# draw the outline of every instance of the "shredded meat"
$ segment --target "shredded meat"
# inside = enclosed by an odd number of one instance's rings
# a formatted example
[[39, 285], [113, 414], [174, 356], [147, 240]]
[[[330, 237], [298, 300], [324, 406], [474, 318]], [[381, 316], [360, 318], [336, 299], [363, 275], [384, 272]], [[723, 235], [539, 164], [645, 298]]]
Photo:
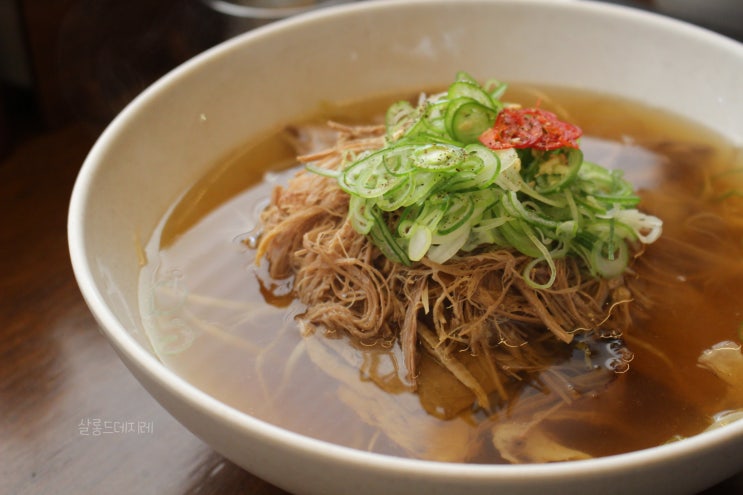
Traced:
[[[275, 188], [269, 205], [262, 215], [263, 233], [258, 248], [258, 258], [267, 260], [270, 276], [280, 280], [292, 277], [294, 294], [307, 308], [300, 318], [308, 331], [347, 332], [363, 342], [396, 342], [402, 347], [408, 379], [414, 383], [418, 373], [417, 362], [421, 352], [429, 353], [469, 387], [482, 405], [493, 391], [505, 400], [505, 381], [549, 366], [544, 357], [554, 355], [554, 349], [572, 341], [577, 332], [616, 337], [629, 326], [629, 312], [621, 310], [632, 298], [623, 278], [608, 281], [586, 276], [577, 258], [556, 259], [557, 279], [550, 289], [536, 290], [524, 282], [521, 273], [531, 259], [513, 250], [484, 248], [469, 255], [456, 257], [441, 265], [424, 258], [410, 267], [387, 260], [371, 241], [353, 229], [347, 217], [348, 197], [331, 178], [300, 170], [285, 188]], [[298, 157], [301, 163], [311, 162], [317, 167], [337, 169], [347, 155], [383, 146], [384, 127], [353, 127], [331, 124], [339, 139], [330, 149]], [[463, 351], [484, 361], [485, 377], [480, 373], [476, 381], [456, 357]], [[547, 280], [546, 267], [536, 267], [533, 280]]]

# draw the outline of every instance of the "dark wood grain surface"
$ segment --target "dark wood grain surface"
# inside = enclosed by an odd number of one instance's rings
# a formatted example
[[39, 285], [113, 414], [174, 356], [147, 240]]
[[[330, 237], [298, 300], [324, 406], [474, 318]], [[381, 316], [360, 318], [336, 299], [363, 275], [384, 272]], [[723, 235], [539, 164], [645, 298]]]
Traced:
[[[0, 122], [0, 194], [2, 201], [0, 229], [0, 490], [0, 494], [224, 494], [239, 493], [278, 494], [285, 493], [246, 472], [214, 452], [168, 415], [131, 376], [97, 328], [76, 287], [67, 252], [66, 223], [67, 207], [74, 179], [86, 154], [105, 123], [139, 89], [180, 61], [214, 41], [213, 32], [200, 27], [201, 45], [183, 37], [178, 23], [188, 19], [165, 9], [159, 15], [166, 19], [164, 30], [147, 32], [148, 39], [133, 38], [134, 28], [90, 31], [69, 43], [91, 42], [90, 36], [107, 37], [108, 51], [115, 53], [129, 40], [138, 39], [139, 66], [130, 58], [102, 62], [109, 72], [96, 72], [83, 58], [61, 55], [72, 65], [78, 64], [77, 82], [61, 80], [77, 76], [43, 67], [37, 74], [54, 73], [41, 89], [67, 87], [66, 101], [76, 107], [69, 115], [59, 114], [60, 96], [50, 108], [42, 108], [45, 101], [56, 96], [29, 97], [25, 91], [4, 91], [0, 107], [5, 109]], [[94, 21], [81, 15], [81, 7], [91, 7], [93, 2], [60, 2], [70, 7], [60, 19], [69, 36]], [[707, 495], [743, 494], [743, 472], [707, 491]], [[46, 32], [34, 48], [41, 51], [56, 34]], [[122, 83], [116, 88], [105, 86], [116, 80]], [[121, 22], [126, 16], [120, 11], [114, 11]]]

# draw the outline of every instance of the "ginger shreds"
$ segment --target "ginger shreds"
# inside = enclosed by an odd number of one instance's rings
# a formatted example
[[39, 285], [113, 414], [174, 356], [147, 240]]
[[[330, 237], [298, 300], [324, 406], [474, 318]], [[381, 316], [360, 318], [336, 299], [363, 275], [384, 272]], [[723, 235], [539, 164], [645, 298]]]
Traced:
[[[629, 323], [629, 313], [617, 308], [627, 301], [629, 291], [621, 278], [610, 281], [585, 276], [577, 260], [570, 258], [556, 260], [556, 279], [551, 289], [534, 289], [523, 281], [522, 272], [531, 259], [515, 251], [502, 249], [485, 249], [438, 264], [425, 258], [409, 267], [389, 261], [370, 240], [353, 229], [347, 217], [349, 199], [334, 179], [300, 170], [285, 188], [277, 187], [266, 210], [262, 214], [263, 232], [258, 248], [258, 259], [264, 258], [268, 263], [270, 276], [279, 279], [293, 278], [294, 295], [308, 308], [301, 316], [303, 328], [348, 333], [360, 339], [397, 340], [402, 348], [408, 379], [414, 384], [417, 374], [417, 353], [428, 352], [457, 376], [467, 377], [454, 359], [462, 350], [489, 360], [491, 384], [470, 385], [475, 396], [487, 403], [483, 390], [506, 394], [501, 378], [539, 370], [549, 365], [544, 358], [556, 344], [570, 342], [576, 333], [600, 329], [602, 334], [620, 335]], [[338, 169], [346, 156], [378, 148], [384, 144], [383, 126], [353, 127], [331, 124], [331, 129], [337, 133], [337, 142], [326, 151], [303, 154], [299, 160], [317, 168]], [[532, 279], [547, 276], [535, 269]]]

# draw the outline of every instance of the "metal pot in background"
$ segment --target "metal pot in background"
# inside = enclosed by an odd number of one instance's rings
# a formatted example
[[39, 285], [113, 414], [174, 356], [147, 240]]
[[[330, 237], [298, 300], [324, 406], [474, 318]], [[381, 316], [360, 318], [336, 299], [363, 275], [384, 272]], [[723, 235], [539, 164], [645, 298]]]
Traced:
[[739, 0], [707, 0], [703, 1], [695, 0], [653, 0], [652, 4], [658, 12], [693, 22], [727, 34], [732, 37], [739, 39], [743, 36], [743, 2]]
[[227, 30], [226, 35], [230, 37], [271, 22], [315, 9], [352, 2], [361, 0], [201, 0], [211, 9], [227, 17]]

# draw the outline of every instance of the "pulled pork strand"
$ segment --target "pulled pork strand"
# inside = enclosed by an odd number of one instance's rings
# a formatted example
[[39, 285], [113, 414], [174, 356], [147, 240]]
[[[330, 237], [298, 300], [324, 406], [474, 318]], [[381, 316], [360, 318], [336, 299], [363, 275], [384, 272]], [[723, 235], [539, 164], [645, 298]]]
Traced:
[[[302, 170], [286, 186], [274, 189], [269, 205], [262, 214], [263, 231], [257, 250], [257, 262], [263, 259], [268, 263], [269, 275], [277, 280], [293, 277], [293, 293], [308, 309], [299, 316], [303, 327], [309, 331], [344, 332], [367, 341], [397, 341], [402, 348], [408, 380], [416, 386], [418, 352], [430, 352], [446, 367], [448, 361], [441, 356], [452, 356], [464, 350], [487, 359], [493, 384], [470, 387], [481, 402], [486, 402], [485, 393], [494, 391], [505, 400], [504, 376], [519, 378], [520, 374], [538, 371], [549, 365], [544, 358], [557, 342], [569, 343], [577, 331], [619, 336], [629, 325], [629, 312], [620, 310], [630, 299], [623, 278], [608, 280], [585, 278], [579, 262], [573, 258], [556, 259], [557, 277], [551, 289], [533, 289], [524, 282], [521, 273], [531, 259], [517, 252], [506, 249], [487, 249], [438, 264], [425, 258], [409, 267], [389, 261], [370, 240], [353, 229], [347, 216], [349, 196], [338, 187], [336, 180]], [[339, 169], [346, 159], [366, 150], [379, 149], [384, 143], [384, 126], [351, 127], [331, 122], [329, 126], [338, 140], [330, 148], [298, 156], [299, 163], [312, 163], [317, 168]], [[460, 370], [451, 368], [452, 374], [464, 376]], [[536, 281], [547, 274], [533, 273]]]

